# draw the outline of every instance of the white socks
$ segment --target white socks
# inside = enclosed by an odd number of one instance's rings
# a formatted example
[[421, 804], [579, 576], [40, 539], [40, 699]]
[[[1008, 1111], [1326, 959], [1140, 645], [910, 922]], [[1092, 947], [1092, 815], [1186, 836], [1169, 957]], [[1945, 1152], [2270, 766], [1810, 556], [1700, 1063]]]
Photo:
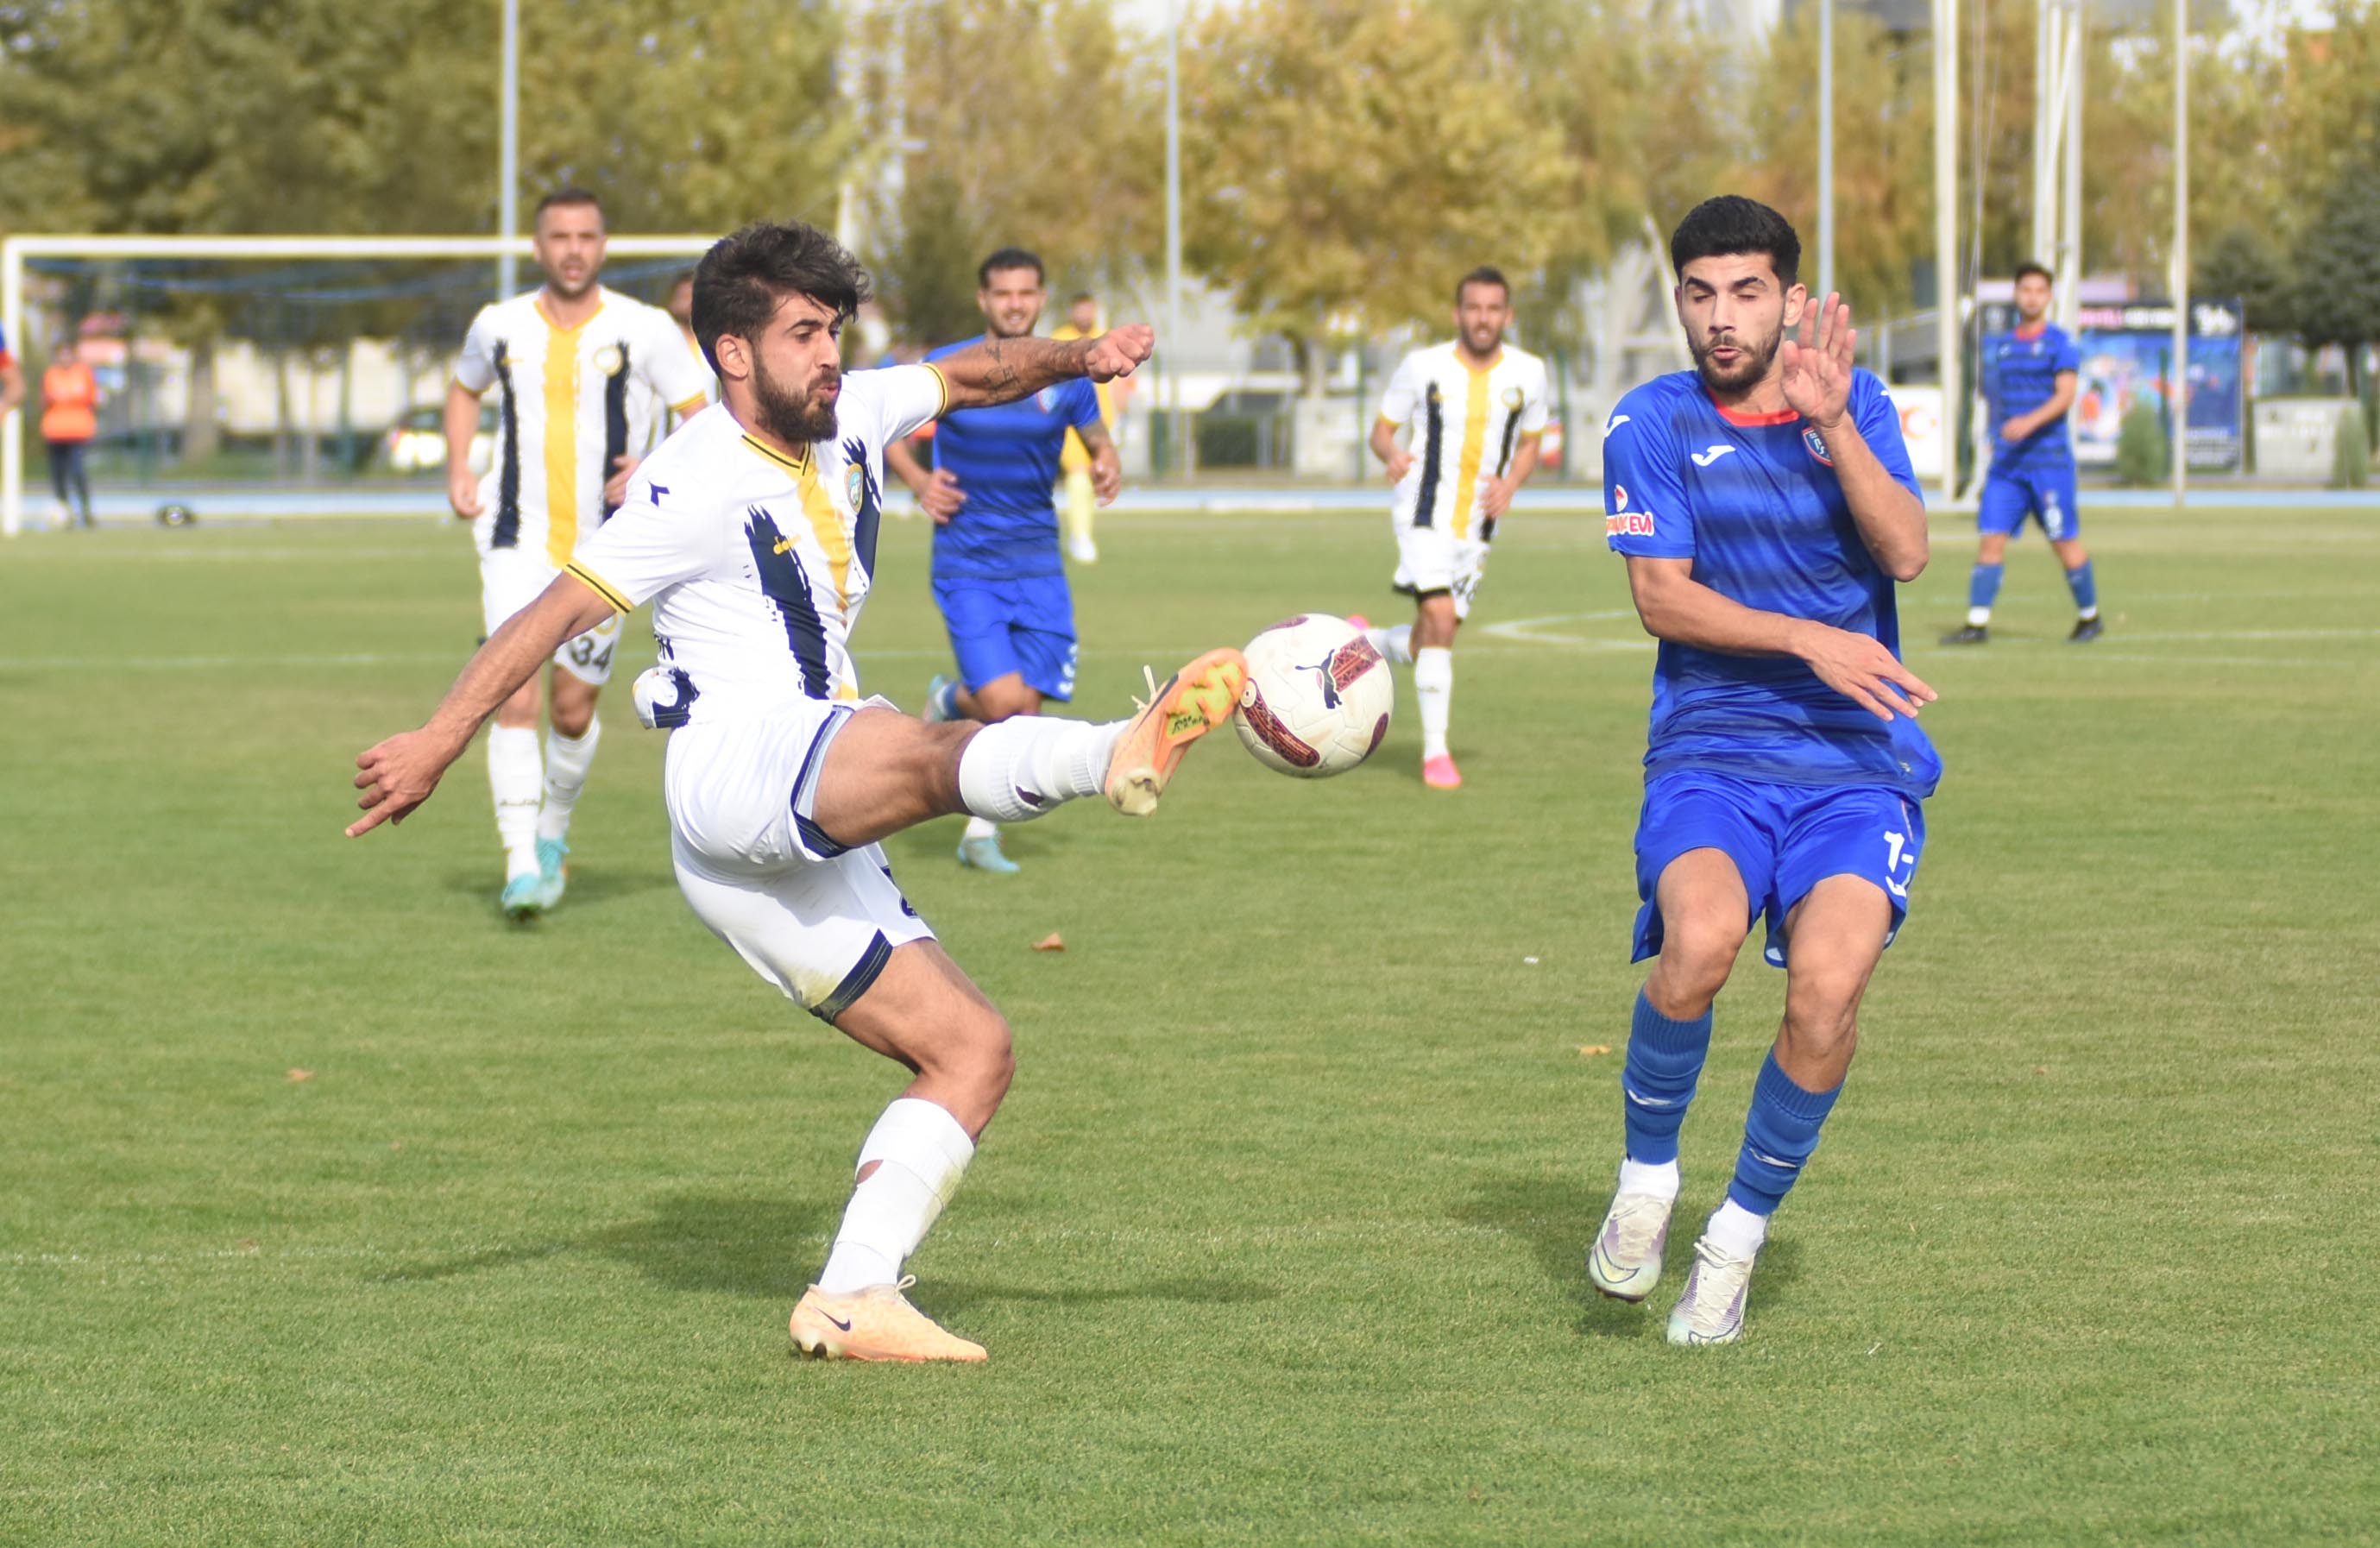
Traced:
[[980, 816], [970, 816], [962, 836], [963, 841], [996, 837], [999, 832], [998, 825]]
[[1413, 653], [1413, 676], [1421, 722], [1424, 759], [1448, 756], [1447, 734], [1453, 677], [1451, 647], [1422, 647]]
[[958, 1119], [939, 1105], [920, 1098], [902, 1097], [889, 1105], [865, 1141], [856, 1165], [860, 1170], [876, 1162], [876, 1168], [855, 1187], [826, 1264], [816, 1284], [826, 1294], [848, 1294], [875, 1285], [897, 1284], [904, 1261], [913, 1252], [954, 1191], [976, 1148]]
[[533, 728], [492, 727], [487, 737], [488, 767], [499, 839], [507, 857], [507, 878], [539, 871], [535, 844], [543, 777], [538, 735]]
[[1415, 659], [1410, 647], [1411, 625], [1399, 625], [1391, 627], [1370, 627], [1364, 631], [1365, 636], [1389, 661], [1398, 664], [1409, 664]]
[[542, 802], [537, 821], [536, 837], [541, 840], [560, 841], [565, 838], [575, 804], [582, 791], [601, 735], [601, 718], [591, 718], [583, 737], [567, 738], [556, 730], [550, 730], [546, 740]]
[[1734, 1257], [1746, 1258], [1755, 1255], [1764, 1245], [1769, 1216], [1751, 1213], [1730, 1196], [1710, 1217], [1704, 1234], [1723, 1250]]
[[1678, 1163], [1647, 1164], [1623, 1158], [1621, 1165], [1616, 1192], [1629, 1194], [1646, 1194], [1674, 1202], [1680, 1191], [1682, 1179]]
[[1043, 716], [1019, 716], [981, 728], [962, 752], [958, 773], [960, 796], [970, 814], [991, 822], [1020, 822], [1035, 818], [1061, 802], [1099, 793], [1111, 751], [1129, 721], [1098, 723]]

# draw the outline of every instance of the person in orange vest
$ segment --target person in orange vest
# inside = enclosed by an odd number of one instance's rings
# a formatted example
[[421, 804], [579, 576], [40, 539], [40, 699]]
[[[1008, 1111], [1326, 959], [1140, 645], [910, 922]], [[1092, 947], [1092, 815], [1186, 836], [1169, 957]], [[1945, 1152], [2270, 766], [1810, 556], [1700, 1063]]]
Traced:
[[90, 366], [81, 360], [73, 337], [61, 338], [42, 379], [43, 408], [41, 424], [61, 522], [68, 520], [70, 487], [82, 526], [94, 525], [86, 455], [97, 430], [96, 411], [101, 398], [98, 384]]

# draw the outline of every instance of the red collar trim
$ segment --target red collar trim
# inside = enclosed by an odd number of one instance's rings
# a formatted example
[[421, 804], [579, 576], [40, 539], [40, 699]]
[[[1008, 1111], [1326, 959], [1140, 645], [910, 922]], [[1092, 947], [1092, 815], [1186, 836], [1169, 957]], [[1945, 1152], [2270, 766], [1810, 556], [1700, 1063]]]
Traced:
[[1769, 413], [1749, 413], [1731, 409], [1710, 395], [1711, 404], [1724, 420], [1730, 424], [1742, 427], [1777, 426], [1790, 423], [1801, 418], [1799, 412], [1789, 408]]
[[2039, 337], [2046, 332], [2048, 325], [2046, 319], [2044, 321], [2028, 326], [2021, 324], [2013, 330], [2013, 336], [2020, 339], [2029, 340]]

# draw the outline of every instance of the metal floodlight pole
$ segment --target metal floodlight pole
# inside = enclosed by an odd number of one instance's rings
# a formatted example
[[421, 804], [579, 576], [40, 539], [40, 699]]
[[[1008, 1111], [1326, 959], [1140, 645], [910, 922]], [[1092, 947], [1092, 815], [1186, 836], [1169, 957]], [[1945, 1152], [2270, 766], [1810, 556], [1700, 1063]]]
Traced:
[[2064, 160], [2063, 214], [2056, 267], [2066, 281], [2058, 293], [2057, 314], [2061, 327], [2071, 333], [2079, 320], [2079, 292], [2082, 271], [2082, 156], [2085, 25], [2084, 0], [2068, 0], [2065, 6], [2068, 58]]
[[1944, 454], [1941, 492], [1945, 502], [1955, 497], [1958, 482], [1962, 373], [1961, 367], [1956, 249], [1957, 227], [1957, 0], [1934, 0], [1936, 256], [1937, 300], [1937, 353], [1942, 395]]
[[2171, 425], [2172, 489], [2177, 509], [2184, 503], [2187, 487], [2188, 363], [2190, 316], [2188, 70], [2188, 0], [2174, 0], [2175, 68], [2174, 173], [2174, 221], [2171, 262], [2174, 313], [2171, 370], [2168, 384]]
[[516, 289], [517, 260], [508, 246], [517, 236], [518, 191], [518, 79], [519, 73], [518, 0], [503, 0], [499, 207], [499, 237], [508, 245], [497, 262], [498, 299], [510, 297]]
[[1165, 175], [1166, 181], [1166, 346], [1165, 387], [1168, 402], [1168, 472], [1177, 472], [1187, 466], [1179, 355], [1184, 347], [1182, 314], [1182, 243], [1179, 60], [1179, 0], [1168, 0], [1167, 21]]
[[1835, 212], [1834, 0], [1821, 0], [1819, 34], [1817, 206], [1817, 292], [1821, 298], [1835, 291]]

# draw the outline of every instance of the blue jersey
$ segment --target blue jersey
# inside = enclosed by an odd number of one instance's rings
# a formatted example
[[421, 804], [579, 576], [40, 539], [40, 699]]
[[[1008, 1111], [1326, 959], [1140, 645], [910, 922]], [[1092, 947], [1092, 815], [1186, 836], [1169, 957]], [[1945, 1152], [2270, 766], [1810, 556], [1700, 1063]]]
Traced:
[[2045, 324], [2033, 334], [2019, 331], [1987, 339], [1983, 346], [1984, 387], [1989, 404], [1994, 470], [2008, 471], [2067, 468], [2074, 465], [2068, 419], [2060, 416], [2015, 444], [1999, 440], [1999, 428], [2010, 418], [2030, 413], [2051, 400], [2058, 374], [2079, 371], [2079, 350], [2067, 334], [2054, 324]]
[[[936, 578], [1014, 578], [1062, 574], [1053, 489], [1060, 476], [1060, 460], [1068, 429], [1099, 422], [1097, 394], [1089, 381], [1077, 378], [1006, 405], [949, 411], [941, 417], [933, 437], [935, 467], [950, 470], [965, 499], [951, 521], [935, 531], [933, 572]], [[925, 357], [933, 361], [975, 345], [971, 340], [934, 350]]]
[[[1660, 377], [1622, 397], [1607, 425], [1604, 449], [1608, 545], [1622, 555], [1689, 559], [1694, 580], [1749, 608], [1814, 621], [1872, 636], [1899, 657], [1894, 586], [1862, 542], [1820, 433], [1796, 415], [1733, 416], [1715, 404], [1694, 371]], [[1940, 761], [1914, 720], [1900, 716], [1888, 724], [1827, 685], [1798, 658], [1723, 654], [1666, 640], [1658, 647], [1646, 762], [1648, 778], [1677, 769], [1701, 769], [1791, 785], [1882, 785], [1921, 797], [1930, 794], [1939, 778]], [[1850, 397], [1851, 417], [1886, 470], [1914, 495], [1917, 491], [1895, 408], [1884, 386], [1869, 372], [1855, 369]]]

